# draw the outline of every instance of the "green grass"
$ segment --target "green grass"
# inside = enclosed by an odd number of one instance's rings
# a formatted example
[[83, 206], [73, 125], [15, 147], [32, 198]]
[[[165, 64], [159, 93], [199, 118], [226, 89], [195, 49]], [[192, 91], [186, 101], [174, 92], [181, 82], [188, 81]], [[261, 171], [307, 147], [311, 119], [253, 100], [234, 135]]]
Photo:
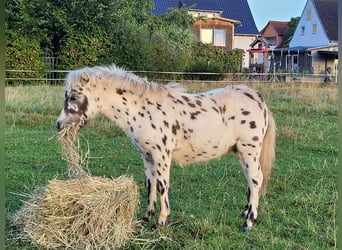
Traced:
[[[337, 87], [323, 87], [315, 85], [252, 84], [260, 90], [274, 114], [277, 125], [277, 155], [266, 196], [260, 200], [258, 223], [251, 232], [243, 233], [240, 230], [243, 221], [239, 216], [246, 203], [246, 182], [240, 168], [231, 154], [208, 163], [181, 168], [175, 165], [171, 168], [171, 185], [170, 194], [171, 212], [169, 228], [155, 231], [151, 225], [145, 225], [138, 234], [139, 242], [132, 242], [126, 249], [294, 249], [336, 249], [337, 156]], [[5, 143], [6, 159], [6, 209], [8, 217], [6, 228], [6, 249], [36, 249], [28, 243], [16, 239], [17, 231], [10, 223], [10, 215], [22, 207], [22, 200], [27, 200], [27, 194], [38, 186], [46, 185], [49, 180], [55, 178], [66, 178], [66, 164], [61, 158], [59, 145], [53, 137], [55, 122], [63, 103], [63, 87], [34, 86], [26, 87], [6, 88], [6, 139]], [[140, 189], [140, 204], [137, 217], [141, 218], [147, 204], [144, 184], [144, 172], [142, 162], [137, 152], [126, 137], [105, 119], [101, 118], [81, 132], [83, 148], [88, 142], [90, 151], [89, 164], [90, 171], [93, 175], [106, 176], [117, 176], [125, 174], [133, 176]]]

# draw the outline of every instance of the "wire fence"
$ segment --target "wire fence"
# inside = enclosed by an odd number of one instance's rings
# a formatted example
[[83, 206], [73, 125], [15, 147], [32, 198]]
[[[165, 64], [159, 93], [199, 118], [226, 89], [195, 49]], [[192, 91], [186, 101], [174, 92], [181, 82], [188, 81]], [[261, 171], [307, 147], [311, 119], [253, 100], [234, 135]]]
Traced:
[[[148, 71], [129, 71], [140, 76], [145, 77], [149, 80], [161, 83], [165, 83], [174, 81], [178, 81], [184, 83], [209, 82], [226, 83], [243, 83], [260, 82], [279, 83], [283, 82], [288, 83], [337, 83], [337, 77], [332, 75], [322, 74], [287, 73], [205, 73], [183, 72], [170, 72]], [[28, 70], [5, 70], [5, 84], [8, 86], [13, 86], [31, 84], [39, 84], [62, 85], [69, 70], [38, 71]]]

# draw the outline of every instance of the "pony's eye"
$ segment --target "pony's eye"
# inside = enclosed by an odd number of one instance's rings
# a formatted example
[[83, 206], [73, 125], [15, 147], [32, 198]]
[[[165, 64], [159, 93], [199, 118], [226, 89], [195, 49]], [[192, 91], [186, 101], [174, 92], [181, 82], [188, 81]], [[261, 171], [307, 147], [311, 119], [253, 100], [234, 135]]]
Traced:
[[69, 100], [70, 102], [74, 102], [78, 100], [77, 99], [75, 96], [70, 96]]

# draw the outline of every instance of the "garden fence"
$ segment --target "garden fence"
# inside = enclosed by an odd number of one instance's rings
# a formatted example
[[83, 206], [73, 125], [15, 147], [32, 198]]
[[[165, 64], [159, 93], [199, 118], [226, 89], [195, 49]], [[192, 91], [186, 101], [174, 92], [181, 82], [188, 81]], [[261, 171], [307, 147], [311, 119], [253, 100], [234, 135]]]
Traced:
[[[147, 71], [130, 71], [153, 81], [163, 83], [174, 81], [178, 81], [184, 83], [208, 82], [227, 83], [244, 83], [261, 82], [278, 83], [282, 82], [289, 83], [337, 83], [337, 77], [332, 75], [320, 74], [289, 73], [204, 73], [182, 72], [169, 72]], [[28, 70], [5, 70], [5, 83], [7, 86], [11, 86], [31, 84], [63, 84], [66, 76], [69, 70], [38, 71]]]

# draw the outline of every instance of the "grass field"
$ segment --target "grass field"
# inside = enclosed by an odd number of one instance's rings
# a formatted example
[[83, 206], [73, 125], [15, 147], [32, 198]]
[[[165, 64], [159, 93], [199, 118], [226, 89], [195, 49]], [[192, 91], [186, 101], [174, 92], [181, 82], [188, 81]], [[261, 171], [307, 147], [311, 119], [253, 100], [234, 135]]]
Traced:
[[[277, 155], [266, 196], [260, 199], [258, 223], [251, 232], [243, 233], [240, 230], [243, 221], [239, 216], [246, 203], [246, 182], [240, 168], [231, 154], [208, 163], [180, 168], [174, 164], [171, 170], [171, 185], [170, 194], [171, 212], [169, 228], [156, 230], [150, 225], [144, 226], [138, 234], [139, 241], [133, 242], [124, 249], [304, 249], [336, 249], [337, 158], [338, 153], [337, 112], [337, 87], [306, 84], [252, 84], [262, 93], [275, 117], [277, 125]], [[10, 223], [10, 216], [22, 206], [22, 200], [27, 200], [27, 194], [38, 186], [46, 185], [48, 181], [54, 178], [66, 178], [66, 164], [61, 158], [59, 145], [53, 137], [55, 130], [55, 122], [63, 104], [64, 92], [62, 86], [29, 86], [27, 87], [6, 88], [6, 139], [5, 143], [6, 159], [6, 210], [8, 215], [6, 229], [6, 249], [36, 249], [27, 242], [19, 241], [16, 229]], [[144, 172], [142, 162], [137, 152], [125, 136], [102, 117], [81, 132], [83, 147], [88, 141], [90, 154], [88, 160], [89, 171], [94, 175], [112, 177], [125, 174], [134, 177], [140, 188], [140, 204], [137, 217], [141, 219], [147, 203], [144, 185]]]

